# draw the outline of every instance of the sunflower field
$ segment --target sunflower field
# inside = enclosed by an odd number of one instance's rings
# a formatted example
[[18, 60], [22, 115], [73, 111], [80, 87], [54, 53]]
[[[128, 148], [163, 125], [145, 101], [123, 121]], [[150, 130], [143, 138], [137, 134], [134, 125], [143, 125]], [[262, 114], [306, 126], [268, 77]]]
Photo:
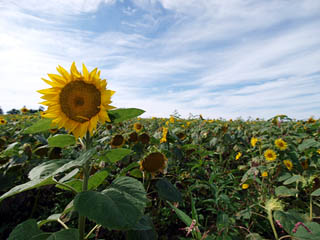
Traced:
[[0, 239], [21, 240], [135, 239], [140, 240], [205, 239], [252, 239], [290, 239], [313, 240], [320, 239], [320, 121], [310, 118], [306, 121], [290, 119], [287, 115], [278, 115], [268, 120], [253, 119], [243, 120], [206, 119], [201, 115], [182, 120], [177, 113], [167, 118], [139, 118], [144, 111], [136, 108], [116, 109], [110, 105], [113, 91], [106, 89], [106, 81], [100, 79], [100, 73], [96, 69], [89, 73], [84, 66], [82, 74], [72, 64], [70, 73], [59, 66], [58, 70], [61, 75], [49, 74], [51, 81], [44, 79], [52, 88], [39, 91], [48, 108], [45, 112], [29, 113], [27, 108], [21, 109], [21, 114], [0, 116]]

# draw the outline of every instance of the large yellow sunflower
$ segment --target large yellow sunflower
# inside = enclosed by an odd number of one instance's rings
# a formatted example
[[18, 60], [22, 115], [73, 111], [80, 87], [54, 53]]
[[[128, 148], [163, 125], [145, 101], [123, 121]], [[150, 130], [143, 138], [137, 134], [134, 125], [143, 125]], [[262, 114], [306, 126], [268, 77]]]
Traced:
[[111, 97], [115, 92], [111, 90], [106, 90], [107, 80], [101, 80], [100, 73], [96, 68], [89, 73], [85, 65], [83, 63], [82, 73], [79, 72], [76, 67], [75, 62], [73, 62], [71, 68], [70, 73], [60, 66], [57, 67], [57, 71], [61, 74], [48, 74], [51, 81], [43, 78], [41, 79], [51, 86], [51, 88], [37, 91], [45, 96], [40, 97], [45, 100], [42, 104], [48, 106], [48, 108], [44, 117], [53, 119], [51, 123], [57, 124], [59, 128], [64, 128], [75, 135], [73, 136], [82, 138], [88, 130], [92, 136], [92, 134], [99, 120], [102, 124], [106, 121], [110, 122], [107, 110], [113, 109], [115, 107], [109, 105], [111, 102]]

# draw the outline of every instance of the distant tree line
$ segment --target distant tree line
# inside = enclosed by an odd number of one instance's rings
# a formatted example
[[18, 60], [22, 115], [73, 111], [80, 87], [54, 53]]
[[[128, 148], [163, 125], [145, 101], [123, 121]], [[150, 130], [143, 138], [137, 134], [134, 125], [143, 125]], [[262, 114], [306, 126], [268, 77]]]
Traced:
[[[39, 109], [28, 109], [28, 112], [31, 113], [35, 113], [40, 111], [44, 111], [44, 107], [40, 106]], [[19, 114], [20, 112], [20, 110], [14, 108], [6, 112], [8, 114]], [[3, 115], [4, 113], [1, 107], [0, 108], [0, 115]]]

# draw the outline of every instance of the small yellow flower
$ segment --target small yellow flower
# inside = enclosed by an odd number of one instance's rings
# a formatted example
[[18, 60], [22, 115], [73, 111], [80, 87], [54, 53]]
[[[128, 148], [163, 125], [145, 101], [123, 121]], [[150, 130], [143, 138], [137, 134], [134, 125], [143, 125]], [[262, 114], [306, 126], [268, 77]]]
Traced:
[[167, 127], [169, 125], [169, 121], [166, 121], [165, 124]]
[[167, 142], [167, 138], [168, 128], [163, 127], [162, 138], [160, 139], [160, 143]]
[[172, 115], [169, 120], [170, 123], [174, 123], [175, 121], [175, 119]]
[[251, 142], [252, 147], [255, 147], [257, 142], [258, 142], [258, 139], [254, 137], [252, 137], [250, 142]]
[[261, 176], [263, 177], [267, 177], [268, 176], [268, 172], [264, 171], [265, 172], [262, 172]]
[[134, 129], [136, 132], [140, 132], [141, 131], [143, 127], [142, 124], [141, 125], [138, 121], [137, 123], [134, 123]]
[[5, 125], [7, 122], [5, 119], [1, 118], [0, 121], [0, 125]]
[[25, 114], [29, 111], [26, 107], [22, 107], [24, 108], [20, 109], [21, 113]]
[[280, 138], [278, 139], [276, 139], [275, 142], [276, 147], [282, 151], [286, 149], [287, 149], [287, 143], [283, 140]]
[[192, 122], [187, 121], [189, 122], [186, 122], [187, 127], [189, 127], [191, 123]]
[[264, 156], [267, 161], [271, 161], [270, 162], [275, 160], [277, 156], [275, 152], [271, 149], [267, 149], [264, 153]]
[[317, 153], [320, 154], [320, 149], [319, 150], [318, 148]]
[[40, 111], [40, 114], [41, 118], [44, 118], [46, 114], [46, 112], [42, 111]]
[[240, 152], [238, 152], [235, 158], [236, 160], [240, 160], [239, 159], [242, 155], [242, 153]]
[[249, 184], [245, 184], [247, 183], [243, 184], [242, 185], [242, 189], [248, 189], [249, 188]]
[[289, 171], [291, 171], [293, 167], [293, 165], [291, 161], [289, 160], [284, 160], [283, 162], [285, 166], [286, 166]]

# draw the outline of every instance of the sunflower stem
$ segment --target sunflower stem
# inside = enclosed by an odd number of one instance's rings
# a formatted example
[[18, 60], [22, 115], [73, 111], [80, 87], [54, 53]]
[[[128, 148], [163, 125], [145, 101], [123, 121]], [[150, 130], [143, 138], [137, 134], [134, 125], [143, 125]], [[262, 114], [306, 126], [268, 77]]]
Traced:
[[[88, 190], [88, 183], [90, 172], [89, 173], [90, 165], [90, 161], [88, 161], [84, 164], [83, 169], [83, 177], [82, 192], [84, 192]], [[79, 240], [84, 240], [85, 238], [85, 228], [86, 216], [79, 215], [78, 221], [79, 235]], [[89, 132], [87, 132], [85, 140], [85, 147], [84, 151], [88, 150], [90, 147], [91, 141]]]
[[272, 215], [272, 211], [270, 209], [268, 212], [268, 219], [271, 225], [275, 239], [278, 240], [279, 238], [276, 230], [274, 224]]
[[312, 204], [312, 197], [310, 194], [310, 214], [309, 212], [310, 216], [310, 221], [312, 221], [313, 216], [312, 211], [313, 213]]

